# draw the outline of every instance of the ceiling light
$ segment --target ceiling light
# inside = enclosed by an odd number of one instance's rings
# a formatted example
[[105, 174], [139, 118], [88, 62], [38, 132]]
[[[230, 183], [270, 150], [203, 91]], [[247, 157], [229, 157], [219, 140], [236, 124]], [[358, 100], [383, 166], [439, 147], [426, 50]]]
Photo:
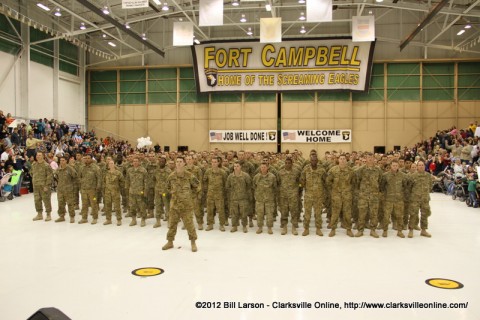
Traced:
[[461, 30], [456, 34], [459, 36], [463, 34], [464, 32], [465, 34], [465, 30], [463, 29]]
[[58, 7], [55, 11], [54, 15], [58, 17], [62, 16], [62, 14], [59, 8]]
[[248, 29], [246, 33], [247, 35], [252, 36], [253, 34], [252, 29], [251, 31], [251, 27], [248, 27]]
[[102, 10], [103, 14], [108, 15], [110, 13], [108, 7], [106, 6], [104, 6]]
[[146, 34], [144, 32], [142, 35], [142, 39], [145, 40], [147, 40]]
[[300, 4], [304, 4], [307, 2], [304, 0], [298, 0], [298, 3]]
[[468, 29], [472, 28], [471, 24], [466, 24], [468, 25], [464, 25], [466, 26], [463, 28]]
[[200, 44], [200, 41], [198, 39], [194, 39], [194, 43], [196, 44]]
[[161, 1], [159, 0], [153, 0], [156, 5], [161, 5]]
[[50, 8], [45, 5], [41, 3], [37, 3], [37, 6], [41, 8], [46, 11], [50, 11]]
[[373, 11], [371, 10], [369, 10], [368, 14], [371, 15], [373, 14]]
[[85, 23], [83, 22], [81, 22], [80, 27], [81, 30], [85, 30], [86, 28]]
[[242, 14], [241, 17], [240, 22], [244, 23], [245, 22], [248, 20], [245, 18], [245, 14]]
[[233, 5], [231, 6], [239, 6], [239, 4], [240, 4], [238, 0], [233, 0], [231, 4]]
[[306, 19], [305, 16], [304, 12], [301, 12], [299, 19], [299, 20], [304, 21]]
[[167, 2], [166, 4], [165, 2], [162, 8], [162, 11], [168, 11], [169, 9]]
[[104, 32], [102, 35], [103, 38], [106, 38], [107, 36]]
[[108, 42], [109, 45], [113, 47], [116, 47], [116, 44], [112, 42]]
[[130, 26], [128, 22], [126, 24], [125, 22], [125, 27], [126, 29], [130, 29]]
[[374, 0], [378, 3], [384, 2], [383, 1], [383, 0]]
[[302, 25], [300, 31], [301, 34], [305, 34], [306, 32], [305, 26]]
[[270, 12], [272, 9], [272, 8], [270, 4], [266, 4], [265, 7], [266, 11]]

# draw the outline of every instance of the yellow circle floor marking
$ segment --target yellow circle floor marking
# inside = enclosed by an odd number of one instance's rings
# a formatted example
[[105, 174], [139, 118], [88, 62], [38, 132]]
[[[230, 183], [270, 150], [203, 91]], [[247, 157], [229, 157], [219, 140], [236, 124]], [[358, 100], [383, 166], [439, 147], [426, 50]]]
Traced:
[[147, 277], [156, 276], [164, 273], [164, 270], [159, 268], [152, 267], [149, 267], [145, 268], [141, 268], [133, 270], [132, 273], [133, 275], [141, 277]]
[[444, 289], [460, 289], [464, 287], [465, 286], [461, 283], [454, 280], [439, 278], [434, 278], [426, 280], [426, 284], [427, 284], [434, 287]]

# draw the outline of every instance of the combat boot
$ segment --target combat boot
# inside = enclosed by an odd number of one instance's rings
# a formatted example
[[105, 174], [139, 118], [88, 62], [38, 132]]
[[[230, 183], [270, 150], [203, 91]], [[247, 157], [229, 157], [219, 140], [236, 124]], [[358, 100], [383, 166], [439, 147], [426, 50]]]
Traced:
[[40, 211], [33, 219], [33, 221], [43, 220], [43, 215]]
[[253, 223], [252, 218], [249, 217], [249, 227], [252, 228], [254, 227]]
[[173, 248], [173, 241], [168, 241], [162, 248], [162, 250], [167, 250]]
[[234, 228], [233, 226], [230, 232], [233, 233], [238, 231], [236, 230], [238, 230], [236, 226]]
[[229, 226], [228, 218], [227, 220], [226, 218], [224, 225], [225, 226]]
[[128, 212], [128, 208], [127, 207], [123, 207], [123, 213], [127, 213]]
[[309, 229], [308, 228], [304, 230], [302, 234], [302, 236], [306, 236], [309, 235]]
[[111, 219], [107, 219], [103, 224], [104, 225], [108, 225], [112, 224], [112, 223]]
[[74, 217], [70, 217], [70, 223], [75, 223], [75, 218]]
[[197, 248], [195, 240], [191, 240], [191, 248], [192, 252], [197, 252], [198, 248]]
[[198, 230], [203, 230], [204, 228], [203, 229], [203, 225], [204, 224], [200, 223], [198, 225]]
[[125, 218], [129, 218], [132, 217], [131, 213], [127, 213], [125, 216]]
[[98, 219], [94, 218], [91, 223], [93, 225], [95, 225], [97, 222], [97, 220]]
[[385, 229], [382, 234], [382, 237], [387, 237], [388, 235], [388, 233]]
[[409, 229], [408, 238], [413, 238], [413, 229]]
[[80, 208], [78, 204], [76, 205], [75, 206], [75, 210], [80, 210]]
[[142, 217], [141, 222], [140, 226], [142, 227], [145, 227], [146, 225], [146, 223], [145, 218], [143, 218]]
[[261, 227], [259, 227], [256, 232], [257, 234], [261, 234], [263, 232], [263, 228]]
[[82, 224], [84, 224], [88, 222], [88, 220], [87, 219], [82, 217], [82, 219], [77, 223]]
[[168, 217], [166, 215], [164, 216], [163, 217], [163, 221], [167, 221]]
[[379, 237], [374, 228], [372, 228], [370, 232], [370, 236], [374, 237], [375, 238], [379, 238]]
[[285, 226], [282, 228], [281, 235], [286, 235], [287, 233], [287, 226]]
[[425, 229], [422, 229], [420, 235], [426, 237], [430, 238], [431, 236], [430, 232], [429, 234]]
[[347, 236], [350, 237], [354, 237], [353, 233], [351, 229], [347, 229]]
[[419, 226], [417, 224], [414, 228], [414, 230], [420, 231], [421, 230]]
[[329, 232], [329, 237], [333, 237], [337, 234], [336, 233], [335, 229], [331, 229], [330, 234]]
[[207, 229], [206, 227], [205, 231], [209, 231], [213, 230], [213, 225], [207, 225]]
[[122, 224], [122, 220], [117, 220], [117, 226], [121, 226]]
[[268, 234], [273, 234], [272, 227], [268, 227]]
[[248, 232], [248, 230], [246, 226], [243, 227], [243, 232], [246, 233]]
[[153, 218], [154, 218], [153, 211], [154, 210], [148, 210], [148, 213], [146, 218], [148, 219]]
[[55, 220], [56, 223], [60, 222], [64, 222], [65, 220], [66, 219], [62, 216], [60, 217]]
[[320, 228], [317, 228], [316, 231], [316, 235], [319, 236], [323, 236], [323, 234]]
[[362, 237], [363, 235], [363, 231], [357, 231], [355, 235], [355, 237]]
[[46, 219], [45, 217], [45, 222], [51, 221], [51, 213], [47, 212]]
[[132, 217], [132, 220], [130, 224], [129, 225], [129, 226], [133, 226], [137, 225], [136, 217]]
[[405, 236], [401, 230], [400, 230], [398, 231], [397, 232], [397, 236], [401, 238], [405, 238]]
[[161, 226], [161, 220], [158, 216], [158, 218], [156, 218], [156, 222], [153, 227], [153, 228], [157, 228]]
[[292, 227], [292, 234], [294, 235], [298, 235], [298, 231], [297, 231], [296, 227]]
[[219, 228], [220, 231], [224, 232], [225, 230], [225, 228], [222, 224]]

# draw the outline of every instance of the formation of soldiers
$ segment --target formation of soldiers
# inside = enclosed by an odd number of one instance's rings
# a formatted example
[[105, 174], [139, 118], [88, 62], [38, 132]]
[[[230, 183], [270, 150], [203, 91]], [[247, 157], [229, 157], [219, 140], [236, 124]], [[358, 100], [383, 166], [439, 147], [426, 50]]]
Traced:
[[71, 223], [75, 223], [75, 210], [80, 210], [81, 199], [80, 224], [87, 223], [89, 210], [92, 218], [91, 225], [98, 222], [99, 204], [103, 203], [103, 209], [106, 219], [104, 225], [112, 224], [112, 213], [115, 212], [117, 227], [122, 225], [122, 210], [126, 218], [131, 218], [129, 226], [135, 226], [140, 218], [140, 226], [145, 227], [148, 219], [155, 219], [154, 229], [160, 227], [162, 221], [168, 221], [169, 230], [164, 250], [172, 248], [178, 222], [182, 220], [192, 242], [192, 250], [197, 251], [194, 218], [199, 230], [212, 231], [216, 224], [223, 233], [231, 223], [230, 232], [237, 232], [241, 224], [243, 233], [257, 224], [256, 234], [264, 233], [264, 223], [267, 233], [272, 235], [274, 223], [279, 219], [282, 236], [287, 234], [290, 225], [292, 235], [298, 235], [299, 224], [303, 222], [303, 237], [310, 234], [310, 224], [314, 224], [316, 236], [323, 236], [323, 216], [325, 216], [330, 237], [335, 236], [337, 228], [344, 228], [348, 237], [361, 237], [368, 228], [372, 237], [378, 238], [377, 229], [383, 230], [382, 236], [387, 238], [390, 222], [398, 237], [405, 238], [403, 230], [408, 230], [408, 237], [412, 238], [415, 230], [420, 230], [421, 236], [432, 237], [427, 231], [430, 213], [429, 198], [433, 178], [425, 169], [424, 160], [413, 163], [403, 159], [399, 153], [384, 155], [326, 152], [322, 160], [313, 149], [305, 160], [300, 152], [276, 154], [239, 151], [223, 153], [217, 150], [210, 152], [190, 153], [185, 156], [175, 153], [162, 153], [132, 154], [126, 157], [98, 155], [95, 162], [90, 154], [61, 158], [59, 169], [53, 172], [43, 159], [42, 153], [38, 153], [32, 170], [36, 216], [33, 221], [43, 220], [43, 202], [46, 213], [45, 221], [51, 220], [50, 186], [53, 178], [57, 179], [58, 218], [55, 222], [64, 222], [67, 208]]

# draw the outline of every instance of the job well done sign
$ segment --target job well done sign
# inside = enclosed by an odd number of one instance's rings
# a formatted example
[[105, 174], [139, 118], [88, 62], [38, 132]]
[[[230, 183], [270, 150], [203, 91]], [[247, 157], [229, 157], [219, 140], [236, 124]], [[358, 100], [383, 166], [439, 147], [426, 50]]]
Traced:
[[276, 43], [243, 42], [209, 43], [192, 46], [195, 68], [195, 76], [199, 92], [245, 91], [336, 90], [364, 91], [368, 90], [372, 65], [374, 42], [357, 42], [353, 43], [351, 39], [323, 39], [319, 40], [299, 40]]

